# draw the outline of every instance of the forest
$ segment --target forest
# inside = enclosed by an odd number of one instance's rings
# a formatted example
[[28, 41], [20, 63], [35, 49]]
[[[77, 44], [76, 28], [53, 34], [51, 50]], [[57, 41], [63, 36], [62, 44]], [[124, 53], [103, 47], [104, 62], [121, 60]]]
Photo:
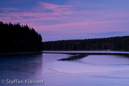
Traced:
[[38, 52], [42, 51], [42, 39], [41, 35], [36, 32], [33, 28], [31, 28], [27, 25], [21, 25], [17, 23], [18, 24], [14, 24], [10, 23], [8, 24], [6, 23], [0, 22], [0, 53], [12, 53], [27, 52]]
[[122, 51], [129, 51], [129, 36], [125, 36], [119, 37], [120, 36], [116, 37], [102, 38], [89, 39], [71, 40], [65, 40], [55, 41], [43, 42], [43, 50], [107, 50]]
[[71, 40], [62, 40], [56, 41], [42, 42], [42, 38], [40, 34], [39, 34], [32, 28], [31, 28], [27, 25], [20, 25], [19, 23], [15, 24], [9, 23], [8, 24], [6, 23], [0, 22], [0, 53], [11, 53], [28, 52], [41, 52], [43, 50], [106, 50], [123, 51], [129, 51], [129, 36], [125, 36], [119, 37], [120, 36], [115, 37], [103, 38], [85, 39]]

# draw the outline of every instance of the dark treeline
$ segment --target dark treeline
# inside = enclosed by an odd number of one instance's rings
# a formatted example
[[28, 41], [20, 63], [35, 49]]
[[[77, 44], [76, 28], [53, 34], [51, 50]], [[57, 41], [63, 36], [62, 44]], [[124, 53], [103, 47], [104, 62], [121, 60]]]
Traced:
[[42, 39], [41, 35], [37, 33], [34, 29], [27, 26], [28, 25], [13, 24], [9, 23], [9, 24], [1, 22], [0, 23], [0, 53], [11, 53], [26, 52], [37, 52], [42, 51]]
[[124, 36], [122, 37], [118, 37], [102, 38], [91, 39], [77, 40], [65, 40], [57, 41], [43, 42], [43, 50], [108, 50], [123, 51], [129, 51], [129, 36]]

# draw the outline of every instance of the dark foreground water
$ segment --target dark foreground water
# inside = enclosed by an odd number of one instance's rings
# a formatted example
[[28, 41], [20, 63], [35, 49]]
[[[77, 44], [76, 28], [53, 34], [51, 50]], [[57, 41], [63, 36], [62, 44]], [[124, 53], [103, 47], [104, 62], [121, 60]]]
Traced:
[[23, 55], [8, 55], [0, 56], [0, 86], [129, 86], [129, 57], [125, 55], [98, 55], [78, 54], [51, 54], [45, 53], [43, 54]]

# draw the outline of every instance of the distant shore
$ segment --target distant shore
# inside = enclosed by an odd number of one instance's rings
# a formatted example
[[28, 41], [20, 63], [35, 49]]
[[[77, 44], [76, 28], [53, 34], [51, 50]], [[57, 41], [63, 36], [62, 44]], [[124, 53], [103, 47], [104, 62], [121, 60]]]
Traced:
[[42, 51], [43, 53], [54, 54], [90, 54], [88, 55], [92, 54], [90, 55], [95, 54], [102, 54], [106, 55], [104, 54], [110, 55], [114, 55], [115, 54], [120, 55], [121, 54], [125, 54], [129, 55], [129, 52], [127, 51], [102, 51], [104, 50], [100, 51], [102, 50], [97, 51], [93, 50], [94, 51], [89, 50], [91, 51], [52, 51], [48, 50], [50, 51]]
[[115, 51], [129, 51], [129, 44], [128, 46], [129, 42], [129, 36], [118, 36], [114, 37], [102, 38], [86, 39], [82, 39], [64, 40], [55, 41], [43, 42], [43, 50], [85, 50], [83, 51], [88, 50], [86, 51], [91, 50], [89, 51], [94, 50], [107, 50], [112, 51], [110, 50]]

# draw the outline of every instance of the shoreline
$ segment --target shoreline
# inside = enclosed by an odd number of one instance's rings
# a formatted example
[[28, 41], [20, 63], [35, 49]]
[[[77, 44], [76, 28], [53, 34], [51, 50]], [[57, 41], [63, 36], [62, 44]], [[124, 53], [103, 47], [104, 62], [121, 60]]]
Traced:
[[14, 55], [27, 54], [37, 54], [44, 53], [42, 51], [40, 52], [23, 52], [11, 53], [0, 53], [0, 55]]
[[20, 55], [25, 54], [37, 54], [48, 53], [52, 54], [50, 53], [59, 54], [68, 54], [72, 53], [85, 54], [129, 54], [129, 51], [117, 51], [103, 50], [91, 50], [87, 51], [83, 50], [76, 50], [78, 51], [74, 50], [45, 50], [38, 52], [39, 51], [35, 52], [23, 52], [9, 53], [0, 53], [0, 55], [18, 55], [22, 54]]
[[117, 55], [121, 54], [125, 54], [129, 55], [129, 52], [127, 51], [41, 51], [44, 53], [48, 53], [52, 54], [50, 53], [55, 54], [69, 54], [73, 53], [74, 55], [74, 53], [79, 54], [110, 54], [108, 55], [113, 54], [119, 54]]

